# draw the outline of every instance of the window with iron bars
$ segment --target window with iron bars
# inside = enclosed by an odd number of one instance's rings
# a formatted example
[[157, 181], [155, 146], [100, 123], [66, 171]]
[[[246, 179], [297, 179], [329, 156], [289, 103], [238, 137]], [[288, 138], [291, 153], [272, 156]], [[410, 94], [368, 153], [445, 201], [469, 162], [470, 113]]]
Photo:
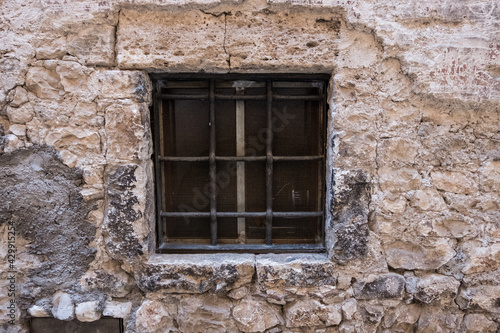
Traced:
[[156, 189], [158, 252], [169, 253], [184, 252], [249, 252], [253, 253], [282, 252], [324, 252], [325, 145], [327, 104], [326, 100], [328, 76], [295, 74], [271, 75], [239, 75], [153, 74], [154, 98], [152, 117]]

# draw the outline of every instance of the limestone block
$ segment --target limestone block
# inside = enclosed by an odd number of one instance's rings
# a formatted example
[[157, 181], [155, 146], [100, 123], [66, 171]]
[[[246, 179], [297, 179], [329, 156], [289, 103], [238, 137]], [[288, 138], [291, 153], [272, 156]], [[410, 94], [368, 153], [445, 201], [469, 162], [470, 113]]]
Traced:
[[305, 299], [303, 300], [299, 300], [291, 304], [284, 307], [286, 322], [286, 327], [311, 327], [323, 325], [330, 326], [338, 325], [342, 319], [341, 310], [339, 305], [322, 305], [319, 301], [311, 299]]
[[105, 127], [106, 135], [106, 156], [108, 160], [119, 161], [131, 161], [139, 159], [148, 160], [151, 152], [150, 141], [151, 136], [149, 126], [149, 110], [145, 104], [136, 104], [129, 101], [120, 101], [110, 105], [105, 109], [106, 115], [106, 123]]
[[378, 148], [379, 158], [379, 162], [383, 165], [390, 165], [398, 167], [404, 165], [409, 165], [413, 164], [417, 155], [418, 151], [418, 146], [414, 139], [412, 140], [404, 138], [391, 138], [382, 140]]
[[179, 311], [177, 320], [179, 324], [179, 331], [184, 332], [236, 332], [237, 328], [231, 318], [231, 311], [232, 303], [229, 299], [212, 295], [201, 295], [197, 296], [184, 296], [181, 300], [179, 306]]
[[228, 298], [229, 297], [232, 299], [237, 300], [241, 299], [246, 296], [249, 292], [248, 288], [244, 286], [239, 288], [231, 290], [228, 294]]
[[[98, 87], [96, 84], [93, 69], [83, 66], [76, 62], [72, 61], [60, 61], [55, 63], [57, 64], [55, 70], [60, 79], [60, 86], [66, 94], [75, 98], [80, 102], [85, 102], [89, 103], [93, 102], [98, 95]], [[45, 63], [51, 63], [50, 61]]]
[[27, 73], [26, 82], [26, 87], [29, 92], [31, 92], [41, 99], [60, 101], [62, 100], [64, 93], [64, 89], [61, 83], [61, 79], [58, 73], [53, 69], [49, 69], [42, 67], [31, 67]]
[[123, 9], [119, 18], [120, 22], [117, 33], [117, 60], [120, 68], [148, 68], [168, 69], [169, 71], [196, 70], [203, 69], [210, 72], [215, 68], [227, 68], [227, 62], [228, 57], [223, 48], [224, 43], [225, 19], [224, 15], [217, 17], [198, 11], [165, 11], [127, 10]]
[[473, 193], [477, 191], [477, 186], [470, 175], [467, 175], [461, 172], [440, 171], [436, 171], [431, 173], [432, 182], [436, 187], [436, 188], [444, 191], [456, 193], [461, 194], [468, 194]]
[[28, 314], [33, 317], [51, 317], [50, 311], [44, 307], [42, 306], [36, 305], [32, 305], [28, 310]]
[[486, 246], [481, 246], [481, 242], [469, 242], [463, 245], [463, 251], [466, 257], [465, 260], [465, 264], [461, 271], [465, 274], [472, 274], [481, 272], [492, 271], [497, 270], [500, 266], [500, 243], [497, 243]]
[[394, 268], [401, 268], [411, 270], [417, 269], [424, 270], [430, 270], [437, 269], [441, 266], [449, 261], [455, 254], [455, 252], [446, 239], [439, 238], [432, 241], [432, 245], [426, 246], [420, 243], [406, 242], [398, 241], [386, 244], [383, 245], [388, 265]]
[[88, 66], [114, 66], [114, 60], [115, 26], [104, 24], [102, 25], [92, 25], [79, 29], [77, 33], [73, 35], [69, 35], [67, 42], [67, 49], [69, 54], [76, 57]]
[[198, 255], [170, 255], [167, 257], [160, 255], [152, 257], [140, 270], [136, 270], [136, 277], [137, 285], [144, 291], [153, 291], [160, 290], [171, 293], [203, 293], [210, 290], [220, 292], [228, 291], [239, 288], [251, 282], [254, 271], [254, 255], [250, 254], [244, 254], [240, 255], [236, 254], [200, 254]]
[[17, 108], [28, 102], [28, 94], [26, 90], [22, 87], [17, 86], [14, 90], [14, 91], [9, 94], [9, 97], [11, 97], [10, 106]]
[[270, 305], [264, 301], [246, 300], [242, 300], [239, 304], [235, 306], [232, 313], [238, 327], [242, 332], [263, 332], [268, 329], [280, 324], [284, 324], [284, 321], [278, 309]]
[[99, 301], [88, 301], [90, 302], [85, 302], [77, 304], [75, 308], [75, 314], [77, 319], [82, 322], [91, 322], [100, 319], [101, 315], [100, 306]]
[[107, 70], [96, 73], [95, 78], [99, 84], [100, 96], [104, 99], [109, 99], [112, 103], [116, 102], [116, 99], [131, 99], [141, 103], [151, 103], [151, 98], [150, 93], [152, 90], [151, 83], [148, 76], [143, 72], [133, 71]]
[[394, 308], [387, 309], [385, 313], [384, 317], [382, 321], [382, 326], [385, 328], [391, 328], [395, 332], [401, 331], [408, 332], [412, 332], [413, 325], [418, 321], [420, 314], [421, 310], [419, 304], [405, 304], [403, 303]]
[[411, 205], [423, 211], [437, 211], [439, 212], [447, 209], [447, 206], [443, 198], [437, 190], [429, 189], [427, 190], [417, 190], [411, 198]]
[[454, 217], [453, 215], [449, 217], [434, 219], [432, 222], [432, 227], [439, 237], [444, 237], [461, 238], [465, 237], [473, 232], [474, 228], [472, 219], [468, 219], [461, 216]]
[[494, 161], [489, 161], [483, 164], [483, 166], [479, 169], [480, 179], [480, 184], [482, 188], [486, 191], [493, 192], [500, 192], [500, 160], [492, 160]]
[[357, 69], [368, 68], [376, 62], [379, 56], [379, 46], [371, 34], [363, 34], [349, 30], [344, 32], [342, 36], [342, 42], [340, 46], [339, 59], [340, 65], [344, 67]]
[[407, 168], [403, 168], [381, 167], [378, 172], [380, 185], [383, 191], [398, 192], [403, 192], [418, 189], [422, 183], [422, 179], [419, 173], [415, 169]]
[[401, 299], [403, 296], [405, 284], [405, 280], [403, 276], [393, 273], [387, 273], [385, 274], [368, 276], [367, 278], [360, 280], [353, 284], [353, 288], [356, 299], [393, 299], [391, 298]]
[[[155, 300], [145, 300], [141, 305], [137, 311], [136, 316], [136, 326], [143, 332], [153, 332], [157, 329], [161, 327], [168, 332], [169, 332], [168, 328], [172, 328], [173, 323], [168, 323], [171, 325], [162, 325], [162, 320], [168, 316], [169, 314], [167, 310], [163, 305], [163, 304]], [[169, 318], [169, 321], [172, 322], [172, 318]]]
[[341, 307], [344, 321], [345, 320], [352, 320], [357, 312], [358, 311], [357, 300], [353, 298], [347, 300], [343, 302]]
[[420, 318], [418, 319], [417, 328], [414, 332], [423, 333], [448, 332], [459, 332], [462, 322], [464, 314], [463, 313], [452, 308], [432, 307], [422, 307], [420, 314]]
[[13, 123], [25, 123], [30, 122], [34, 115], [34, 110], [33, 105], [27, 103], [18, 107], [14, 107], [8, 106], [6, 110], [9, 121]]
[[132, 302], [109, 301], [106, 301], [104, 305], [103, 316], [109, 316], [115, 318], [125, 318], [130, 314], [132, 307]]
[[16, 124], [12, 124], [9, 128], [8, 133], [16, 135], [17, 137], [21, 137], [26, 136], [26, 126], [24, 125]]
[[286, 254], [282, 255], [270, 254], [266, 255], [258, 255], [256, 258], [256, 267], [258, 283], [262, 289], [281, 289], [291, 287], [309, 287], [329, 285], [336, 285], [335, 270], [335, 265], [323, 255], [305, 254]]
[[467, 333], [492, 333], [497, 332], [498, 324], [493, 321], [489, 319], [483, 314], [477, 314], [471, 313], [473, 314], [467, 314], [464, 318], [464, 325]]
[[500, 285], [480, 285], [461, 289], [461, 290], [457, 298], [456, 302], [462, 310], [467, 309], [481, 309], [493, 313], [497, 315], [500, 314], [500, 305], [498, 301], [500, 297]]
[[419, 276], [405, 276], [406, 280], [406, 291], [419, 301], [427, 304], [435, 302], [446, 303], [452, 303], [458, 292], [458, 288], [460, 287], [460, 282], [451, 277], [437, 274], [426, 274]]
[[72, 299], [70, 295], [63, 292], [59, 291], [53, 296], [52, 303], [52, 314], [56, 319], [63, 320], [71, 320], [75, 318], [74, 304]]

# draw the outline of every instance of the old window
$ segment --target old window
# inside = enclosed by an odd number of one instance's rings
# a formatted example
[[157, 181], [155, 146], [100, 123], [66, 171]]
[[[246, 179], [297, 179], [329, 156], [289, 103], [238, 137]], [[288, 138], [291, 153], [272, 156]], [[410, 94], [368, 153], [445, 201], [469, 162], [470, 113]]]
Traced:
[[155, 175], [156, 181], [158, 252], [208, 252], [235, 251], [261, 253], [266, 252], [320, 252], [324, 250], [323, 239], [325, 152], [326, 95], [327, 77], [323, 75], [184, 75], [152, 75], [155, 87], [153, 115]]

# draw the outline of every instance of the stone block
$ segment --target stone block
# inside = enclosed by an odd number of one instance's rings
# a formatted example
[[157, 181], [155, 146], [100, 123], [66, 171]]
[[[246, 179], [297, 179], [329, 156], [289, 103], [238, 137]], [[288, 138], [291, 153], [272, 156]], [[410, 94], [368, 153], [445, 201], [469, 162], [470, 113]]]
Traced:
[[478, 309], [492, 313], [498, 315], [500, 314], [500, 305], [498, 301], [500, 297], [500, 285], [487, 285], [485, 284], [461, 289], [456, 301], [456, 302], [462, 310], [469, 309]]
[[284, 321], [278, 308], [270, 305], [263, 300], [261, 301], [249, 300], [245, 299], [235, 306], [232, 313], [234, 319], [235, 319], [237, 327], [244, 332], [263, 332], [277, 325], [283, 325]]
[[439, 171], [431, 173], [432, 182], [436, 188], [445, 191], [460, 194], [468, 194], [473, 193], [477, 191], [477, 186], [474, 181], [471, 175], [467, 175], [461, 172]]
[[77, 319], [82, 322], [91, 322], [100, 319], [101, 315], [101, 311], [99, 301], [87, 301], [89, 302], [85, 302], [77, 304], [75, 308], [75, 314]]
[[379, 176], [379, 182], [381, 187], [383, 191], [399, 193], [418, 189], [422, 183], [422, 179], [420, 175], [417, 170], [409, 168], [403, 168], [381, 167], [378, 172]]
[[429, 189], [427, 190], [419, 190], [415, 191], [415, 192], [411, 198], [411, 205], [423, 211], [436, 211], [440, 212], [447, 209], [447, 206], [443, 198], [437, 190]]
[[251, 282], [254, 271], [254, 255], [250, 254], [200, 254], [196, 255], [170, 255], [166, 256], [160, 255], [155, 256], [148, 261], [141, 269], [136, 270], [136, 278], [137, 284], [141, 290], [148, 292], [159, 290], [170, 293], [193, 293], [197, 294], [209, 291], [224, 292], [242, 287], [242, 286]]
[[56, 319], [68, 321], [69, 320], [73, 320], [75, 317], [75, 309], [73, 301], [70, 295], [63, 292], [59, 291], [53, 296], [52, 303], [52, 314]]
[[[161, 302], [154, 300], [145, 300], [141, 305], [137, 311], [136, 316], [136, 327], [140, 329], [142, 333], [143, 332], [154, 332], [161, 327], [169, 333], [169, 328], [173, 328], [173, 321], [168, 312]], [[168, 324], [166, 323], [168, 320]]]
[[128, 99], [141, 103], [149, 104], [151, 101], [151, 95], [152, 87], [149, 77], [143, 72], [137, 71], [107, 70], [98, 72], [95, 75], [95, 79], [97, 80], [100, 92], [100, 96], [105, 100], [109, 100], [109, 103], [115, 103], [117, 99], [123, 100]]
[[499, 325], [492, 320], [488, 319], [484, 314], [478, 314], [473, 313], [467, 314], [464, 318], [464, 325], [466, 332], [471, 333], [492, 333], [496, 332]]
[[104, 305], [103, 316], [107, 316], [115, 318], [125, 318], [130, 314], [132, 307], [132, 302], [109, 301], [106, 301]]
[[391, 298], [401, 299], [403, 296], [405, 284], [405, 280], [403, 276], [393, 273], [386, 273], [388, 274], [372, 275], [353, 284], [354, 294], [357, 299], [393, 299]]
[[6, 112], [10, 122], [15, 123], [19, 123], [21, 124], [29, 122], [33, 117], [35, 113], [34, 112], [34, 107], [29, 102], [18, 107], [14, 107], [8, 106], [6, 110]]
[[446, 304], [452, 304], [460, 286], [460, 282], [452, 277], [436, 274], [423, 274], [425, 275], [413, 276], [405, 276], [406, 280], [406, 291], [418, 300], [423, 303], [429, 304], [434, 302]]
[[299, 300], [291, 304], [284, 307], [284, 311], [286, 320], [286, 327], [306, 327], [311, 328], [317, 326], [332, 326], [340, 324], [342, 317], [340, 305], [324, 305], [317, 300], [309, 299], [305, 299], [303, 300]]
[[492, 161], [485, 162], [479, 170], [479, 176], [481, 188], [485, 191], [492, 192], [500, 192], [500, 160], [494, 160]]
[[383, 245], [388, 265], [393, 268], [401, 268], [409, 270], [417, 269], [422, 270], [437, 269], [449, 261], [456, 254], [452, 247], [446, 239], [437, 238], [431, 241], [432, 244], [426, 245], [420, 243], [396, 241], [397, 242], [388, 243]]
[[178, 320], [179, 326], [179, 331], [184, 332], [232, 332], [238, 331], [231, 317], [232, 302], [226, 298], [208, 294], [207, 295], [189, 296], [183, 296], [179, 304]]
[[463, 245], [463, 251], [465, 255], [465, 262], [462, 271], [465, 274], [471, 274], [492, 271], [494, 271], [500, 267], [500, 243], [497, 243], [486, 246], [480, 246], [483, 245], [479, 242], [468, 242]]

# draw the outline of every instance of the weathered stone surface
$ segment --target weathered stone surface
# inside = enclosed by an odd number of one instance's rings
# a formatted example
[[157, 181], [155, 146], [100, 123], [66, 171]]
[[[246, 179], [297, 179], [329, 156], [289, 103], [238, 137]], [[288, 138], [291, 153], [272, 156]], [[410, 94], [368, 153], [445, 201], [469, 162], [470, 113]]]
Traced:
[[48, 311], [45, 307], [37, 305], [32, 305], [28, 310], [29, 315], [33, 317], [50, 317], [51, 315], [50, 311]]
[[479, 169], [480, 183], [481, 187], [486, 191], [496, 192], [500, 191], [500, 161], [496, 160], [492, 161], [488, 161]]
[[460, 286], [460, 282], [451, 277], [435, 274], [428, 274], [424, 275], [418, 276], [405, 275], [407, 292], [419, 301], [427, 304], [435, 302], [440, 302], [444, 304], [453, 302]]
[[260, 301], [250, 300], [244, 299], [239, 304], [234, 307], [232, 314], [236, 322], [237, 327], [244, 332], [262, 332], [277, 325], [284, 324], [284, 321], [278, 309], [270, 305], [266, 301]]
[[453, 257], [455, 253], [449, 243], [446, 239], [435, 239], [431, 246], [423, 246], [419, 244], [398, 241], [393, 243], [384, 244], [384, 250], [387, 256], [387, 261], [388, 265], [394, 268], [402, 268], [410, 270], [419, 269], [423, 270], [432, 269], [437, 269], [447, 262]]
[[357, 312], [358, 308], [356, 299], [349, 299], [342, 303], [341, 310], [342, 308], [343, 319], [346, 320], [352, 320]]
[[483, 314], [467, 314], [464, 318], [463, 324], [466, 332], [475, 333], [490, 333], [497, 332], [498, 324], [493, 321], [489, 319]]
[[202, 295], [200, 296], [185, 296], [180, 300], [178, 317], [179, 329], [182, 332], [194, 332], [198, 333], [205, 332], [238, 332], [231, 317], [232, 302], [228, 299], [212, 295]]
[[150, 291], [162, 290], [166, 292], [185, 293], [203, 293], [209, 290], [219, 292], [223, 292], [238, 288], [246, 284], [251, 282], [254, 271], [254, 255], [248, 254], [213, 254], [211, 255], [170, 255], [166, 256], [158, 255], [151, 258], [142, 268], [136, 272], [136, 280], [139, 287], [144, 291], [152, 292]]
[[405, 281], [404, 277], [400, 275], [392, 273], [386, 273], [388, 274], [370, 276], [353, 284], [354, 295], [358, 299], [381, 299], [402, 298], [404, 293]]
[[70, 295], [63, 292], [59, 291], [53, 296], [52, 303], [52, 315], [56, 318], [60, 320], [70, 320], [74, 319], [75, 315], [75, 309], [73, 301]]
[[[160, 302], [153, 300], [145, 300], [141, 305], [137, 311], [136, 316], [136, 327], [145, 332], [153, 332], [157, 329], [161, 327], [168, 332], [173, 328], [172, 318], [168, 318], [169, 314], [166, 308]], [[162, 320], [169, 323], [164, 323], [162, 326]]]
[[416, 332], [428, 333], [439, 332], [456, 332], [460, 329], [462, 322], [464, 314], [458, 311], [454, 310], [450, 310], [439, 307], [426, 307], [421, 310], [420, 316], [418, 320]]
[[279, 289], [283, 289], [291, 287], [313, 287], [327, 285], [335, 285], [336, 281], [335, 276], [335, 265], [323, 255], [305, 254], [296, 255], [292, 254], [276, 255], [270, 254], [268, 255], [258, 255], [256, 258], [256, 272], [259, 286], [264, 290], [268, 288]]
[[456, 302], [460, 307], [462, 309], [479, 309], [491, 312], [491, 313], [500, 314], [500, 305], [498, 301], [500, 297], [500, 286], [496, 285], [482, 285], [466, 288], [461, 289], [456, 301]]
[[130, 314], [132, 307], [132, 302], [109, 301], [108, 301], [105, 302], [103, 311], [102, 316], [107, 316], [115, 318], [125, 318]]
[[288, 327], [311, 327], [323, 325], [330, 326], [338, 325], [341, 321], [342, 318], [340, 306], [336, 305], [323, 305], [318, 301], [310, 299], [300, 300], [290, 305], [285, 306], [284, 311], [285, 311], [286, 325]]
[[411, 202], [412, 206], [424, 211], [444, 211], [447, 207], [442, 197], [437, 190], [417, 190], [413, 196], [412, 195]]
[[463, 173], [459, 172], [433, 172], [431, 175], [432, 181], [436, 188], [444, 191], [462, 194], [469, 194], [477, 191], [477, 186], [471, 177], [471, 175], [467, 175]]
[[392, 331], [413, 332], [416, 324], [420, 316], [421, 309], [419, 305], [415, 304], [401, 304], [396, 307], [387, 310], [382, 321], [382, 326], [385, 328], [391, 328]]
[[75, 314], [77, 319], [82, 322], [90, 322], [98, 320], [101, 316], [101, 311], [99, 301], [88, 301], [90, 302], [85, 302], [77, 304], [75, 308]]
[[500, 243], [497, 243], [486, 246], [481, 246], [480, 242], [473, 242], [462, 245], [463, 250], [466, 257], [464, 266], [461, 271], [466, 274], [471, 274], [481, 272], [490, 271], [494, 271], [500, 267]]

